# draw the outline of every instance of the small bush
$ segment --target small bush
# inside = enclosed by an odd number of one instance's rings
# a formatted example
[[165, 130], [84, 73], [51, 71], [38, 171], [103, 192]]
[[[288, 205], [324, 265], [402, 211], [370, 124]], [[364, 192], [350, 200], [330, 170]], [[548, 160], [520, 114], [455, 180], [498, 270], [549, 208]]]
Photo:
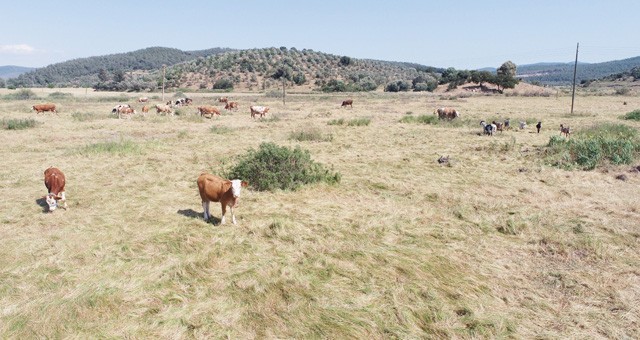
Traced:
[[24, 100], [33, 99], [37, 98], [37, 96], [32, 90], [28, 89], [21, 89], [16, 92], [17, 93], [12, 93], [5, 96], [6, 99], [11, 100]]
[[640, 121], [640, 110], [636, 110], [625, 114], [622, 118], [622, 119]]
[[330, 125], [343, 125], [345, 124], [345, 120], [342, 118], [338, 119], [334, 119], [328, 122], [327, 124]]
[[217, 90], [231, 90], [234, 88], [234, 84], [232, 80], [228, 79], [219, 79], [213, 84], [212, 89]]
[[273, 143], [262, 143], [258, 150], [250, 149], [228, 173], [226, 178], [240, 178], [249, 182], [258, 191], [272, 191], [277, 189], [286, 190], [295, 190], [302, 185], [318, 182], [325, 182], [331, 184], [339, 183], [341, 175], [328, 170], [322, 165], [311, 160], [310, 153], [297, 146], [293, 149], [279, 146]]
[[437, 116], [433, 115], [421, 115], [419, 116], [405, 116], [399, 121], [402, 123], [412, 123], [429, 124], [434, 125], [439, 123], [439, 120]]
[[31, 119], [7, 119], [9, 120], [2, 119], [1, 124], [2, 128], [6, 130], [21, 130], [35, 127], [39, 123], [35, 120], [30, 118]]

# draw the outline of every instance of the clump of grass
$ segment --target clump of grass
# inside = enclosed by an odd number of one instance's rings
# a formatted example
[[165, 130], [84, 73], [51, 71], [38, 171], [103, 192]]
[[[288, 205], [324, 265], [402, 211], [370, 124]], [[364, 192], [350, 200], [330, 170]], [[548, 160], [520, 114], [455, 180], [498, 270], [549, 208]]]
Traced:
[[640, 110], [635, 110], [630, 112], [629, 112], [623, 116], [622, 115], [622, 119], [640, 121]]
[[59, 92], [55, 92], [51, 93], [47, 96], [51, 99], [56, 99], [60, 100], [65, 99], [69, 99], [73, 98], [73, 94], [69, 93]]
[[98, 97], [96, 100], [99, 102], [108, 102], [110, 103], [114, 102], [119, 103], [126, 103], [130, 101], [132, 99], [128, 96], [123, 94], [122, 95], [114, 96]]
[[422, 115], [416, 116], [408, 115], [403, 117], [400, 121], [402, 123], [407, 123], [428, 124], [433, 125], [438, 124], [439, 120], [437, 116], [433, 115]]
[[37, 121], [31, 118], [27, 119], [2, 119], [1, 124], [2, 128], [6, 130], [21, 130], [35, 127], [38, 123]]
[[352, 119], [347, 122], [347, 126], [368, 126], [371, 122], [371, 118], [365, 117], [360, 117], [362, 118], [358, 118]]
[[229, 172], [227, 178], [239, 178], [248, 181], [258, 191], [273, 191], [277, 189], [286, 190], [295, 190], [302, 185], [319, 182], [325, 182], [331, 184], [339, 183], [341, 178], [339, 173], [330, 171], [323, 165], [312, 160], [309, 152], [297, 146], [293, 149], [279, 146], [273, 143], [262, 143], [258, 150], [250, 149]]
[[345, 124], [345, 120], [342, 118], [338, 119], [334, 119], [328, 122], [327, 124], [330, 125], [343, 125]]
[[232, 129], [226, 126], [222, 126], [214, 125], [209, 128], [210, 132], [216, 134], [226, 134], [231, 132], [232, 130]]
[[569, 140], [559, 136], [552, 136], [549, 141], [546, 152], [548, 161], [555, 166], [570, 169], [576, 167], [585, 170], [592, 170], [607, 163], [615, 165], [630, 164], [640, 155], [640, 137], [637, 130], [622, 124], [600, 124], [591, 128], [574, 133]]
[[13, 93], [12, 93], [5, 95], [5, 99], [10, 100], [24, 100], [33, 99], [37, 98], [37, 95], [32, 90], [28, 89], [21, 89]]
[[116, 155], [125, 155], [140, 154], [142, 150], [141, 146], [129, 140], [121, 140], [119, 141], [105, 142], [90, 144], [83, 147], [78, 150], [78, 154], [85, 156], [87, 156], [104, 153]]
[[333, 140], [333, 135], [329, 134], [330, 135], [324, 135], [320, 130], [313, 128], [308, 129], [295, 131], [290, 133], [289, 138], [290, 140], [305, 141], [318, 141], [320, 142], [325, 141], [329, 142]]
[[86, 112], [73, 112], [71, 116], [73, 120], [81, 122], [90, 121], [100, 120], [103, 119], [107, 119], [111, 117], [117, 117], [117, 115], [106, 114], [97, 114]]

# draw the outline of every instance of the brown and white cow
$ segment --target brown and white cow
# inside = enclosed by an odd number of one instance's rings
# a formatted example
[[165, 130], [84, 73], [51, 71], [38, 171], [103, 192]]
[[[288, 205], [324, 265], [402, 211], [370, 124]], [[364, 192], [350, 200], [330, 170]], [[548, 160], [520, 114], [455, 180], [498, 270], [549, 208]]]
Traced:
[[57, 114], [56, 107], [56, 105], [51, 103], [46, 103], [48, 104], [43, 104], [33, 105], [31, 109], [32, 110], [36, 111], [37, 115], [38, 114], [42, 112], [49, 112], [49, 111], [53, 112]]
[[50, 212], [54, 212], [59, 205], [58, 201], [62, 202], [62, 208], [67, 209], [66, 199], [65, 194], [65, 183], [66, 183], [64, 174], [58, 169], [54, 167], [50, 167], [44, 171], [44, 182], [47, 189], [49, 193], [44, 197], [48, 206]]
[[123, 107], [125, 108], [121, 108], [118, 112], [118, 116], [120, 119], [124, 117], [131, 118], [131, 115], [136, 114], [136, 111], [130, 107]]
[[221, 202], [222, 212], [221, 224], [225, 224], [225, 217], [227, 205], [230, 208], [233, 224], [237, 224], [233, 209], [236, 207], [241, 191], [242, 187], [248, 187], [248, 182], [239, 180], [240, 179], [229, 180], [207, 173], [203, 173], [197, 178], [197, 183], [202, 202], [202, 206], [204, 211], [204, 220], [208, 221], [211, 216], [209, 209], [210, 202]]
[[119, 104], [115, 106], [114, 106], [111, 112], [115, 114], [121, 115], [119, 114], [125, 109], [129, 109], [132, 107], [128, 104]]
[[442, 107], [435, 110], [434, 113], [438, 115], [439, 119], [446, 119], [451, 120], [456, 118], [459, 117], [459, 113], [454, 109], [450, 107]]
[[352, 99], [348, 99], [343, 101], [341, 107], [350, 106], [352, 108], [353, 101]]
[[225, 109], [231, 111], [229, 110], [236, 109], [237, 111], [238, 107], [238, 103], [233, 101], [230, 101], [225, 104]]
[[144, 105], [141, 110], [143, 115], [144, 115], [149, 112], [149, 106], [145, 105]]
[[138, 102], [141, 103], [147, 103], [149, 99], [147, 98], [149, 97], [140, 97], [139, 99], [138, 97]]
[[261, 116], [259, 117], [264, 117], [269, 110], [269, 108], [264, 106], [251, 106], [250, 108], [251, 112], [251, 116], [253, 119], [257, 115]]
[[221, 103], [226, 103], [228, 102], [228, 98], [226, 97], [220, 97], [219, 99], [218, 97], [218, 102]]
[[202, 116], [206, 118], [212, 118], [213, 115], [217, 115], [220, 116], [220, 112], [218, 108], [211, 106], [198, 106], [197, 109], [201, 116]]
[[173, 111], [171, 107], [168, 105], [164, 105], [158, 104], [155, 106], [158, 114], [163, 113], [173, 115]]

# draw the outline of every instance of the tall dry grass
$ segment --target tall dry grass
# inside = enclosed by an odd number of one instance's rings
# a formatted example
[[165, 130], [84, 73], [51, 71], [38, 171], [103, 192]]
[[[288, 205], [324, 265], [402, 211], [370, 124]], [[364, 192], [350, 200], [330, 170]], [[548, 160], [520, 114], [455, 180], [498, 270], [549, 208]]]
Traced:
[[[354, 94], [354, 109], [340, 109], [342, 95], [289, 95], [285, 107], [280, 100], [256, 94], [229, 94], [240, 103], [240, 111], [209, 120], [195, 118], [195, 108], [182, 108], [182, 117], [148, 116], [119, 121], [107, 113], [125, 95], [80, 93], [59, 97], [60, 115], [30, 113], [31, 101], [1, 100], [0, 119], [34, 119], [41, 123], [27, 130], [3, 130], [0, 177], [0, 333], [3, 338], [189, 337], [274, 338], [536, 338], [637, 338], [640, 319], [640, 229], [639, 175], [626, 166], [589, 171], [566, 171], [545, 165], [540, 152], [563, 123], [578, 129], [600, 122], [620, 122], [620, 97], [578, 97], [575, 116], [568, 115], [569, 97], [473, 97], [443, 101], [431, 94]], [[314, 160], [332, 167], [343, 176], [340, 185], [314, 184], [293, 192], [261, 192], [246, 190], [236, 213], [239, 225], [204, 223], [195, 181], [201, 171], [224, 172], [247, 150], [265, 142], [308, 149]], [[69, 210], [44, 213], [42, 173], [53, 164], [66, 173]], [[463, 116], [460, 124], [408, 124], [400, 121], [406, 114], [431, 115], [435, 106], [455, 106]], [[480, 119], [510, 118], [515, 129], [489, 137], [481, 135]], [[292, 138], [302, 127], [311, 127], [332, 138], [319, 141]], [[520, 131], [513, 122], [534, 118], [543, 120], [543, 132]], [[250, 119], [248, 106], [256, 104], [271, 106], [267, 119]], [[195, 104], [216, 104], [216, 94], [193, 94]], [[435, 162], [441, 154], [451, 156], [449, 167]], [[368, 124], [332, 124], [359, 120], [367, 117]], [[219, 205], [211, 206], [215, 218], [220, 218]], [[619, 172], [627, 174], [627, 181], [614, 179]], [[44, 100], [47, 94], [38, 89], [33, 91]], [[638, 122], [623, 122], [637, 129]]]

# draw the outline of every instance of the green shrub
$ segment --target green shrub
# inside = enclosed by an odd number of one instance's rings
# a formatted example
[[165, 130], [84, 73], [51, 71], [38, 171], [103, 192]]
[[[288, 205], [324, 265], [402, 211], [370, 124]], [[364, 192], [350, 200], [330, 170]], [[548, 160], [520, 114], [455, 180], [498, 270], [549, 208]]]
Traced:
[[218, 79], [213, 85], [212, 89], [217, 90], [231, 90], [234, 88], [234, 84], [232, 80], [228, 79]]
[[552, 165], [568, 168], [577, 167], [588, 171], [607, 163], [617, 165], [632, 163], [640, 155], [640, 137], [637, 130], [625, 125], [615, 124], [601, 124], [594, 127], [572, 134], [572, 138], [568, 139], [558, 136], [551, 136], [546, 151], [548, 159]]
[[622, 119], [629, 120], [633, 120], [640, 121], [640, 110], [635, 110], [633, 111], [628, 113], [623, 116]]
[[91, 113], [85, 112], [73, 112], [71, 116], [73, 120], [81, 122], [88, 121], [92, 121], [117, 117], [117, 115], [113, 115], [108, 113], [98, 114]]
[[210, 132], [216, 134], [226, 134], [231, 132], [232, 130], [231, 128], [224, 126], [213, 125], [210, 129]]
[[399, 121], [402, 123], [412, 123], [429, 124], [434, 125], [439, 123], [439, 120], [437, 116], [433, 115], [421, 115], [419, 116], [405, 116]]
[[35, 127], [38, 123], [36, 120], [30, 118], [28, 119], [7, 119], [9, 120], [2, 119], [1, 124], [2, 128], [6, 130], [21, 130]]
[[338, 119], [334, 119], [328, 122], [327, 124], [330, 125], [343, 125], [345, 124], [345, 120], [342, 118]]
[[302, 185], [323, 181], [332, 184], [339, 183], [341, 175], [328, 170], [322, 165], [311, 160], [310, 153], [297, 146], [293, 149], [279, 146], [273, 143], [262, 143], [258, 150], [250, 149], [228, 173], [226, 178], [240, 178], [249, 182], [258, 191], [272, 191], [277, 189], [288, 190], [295, 190]]

